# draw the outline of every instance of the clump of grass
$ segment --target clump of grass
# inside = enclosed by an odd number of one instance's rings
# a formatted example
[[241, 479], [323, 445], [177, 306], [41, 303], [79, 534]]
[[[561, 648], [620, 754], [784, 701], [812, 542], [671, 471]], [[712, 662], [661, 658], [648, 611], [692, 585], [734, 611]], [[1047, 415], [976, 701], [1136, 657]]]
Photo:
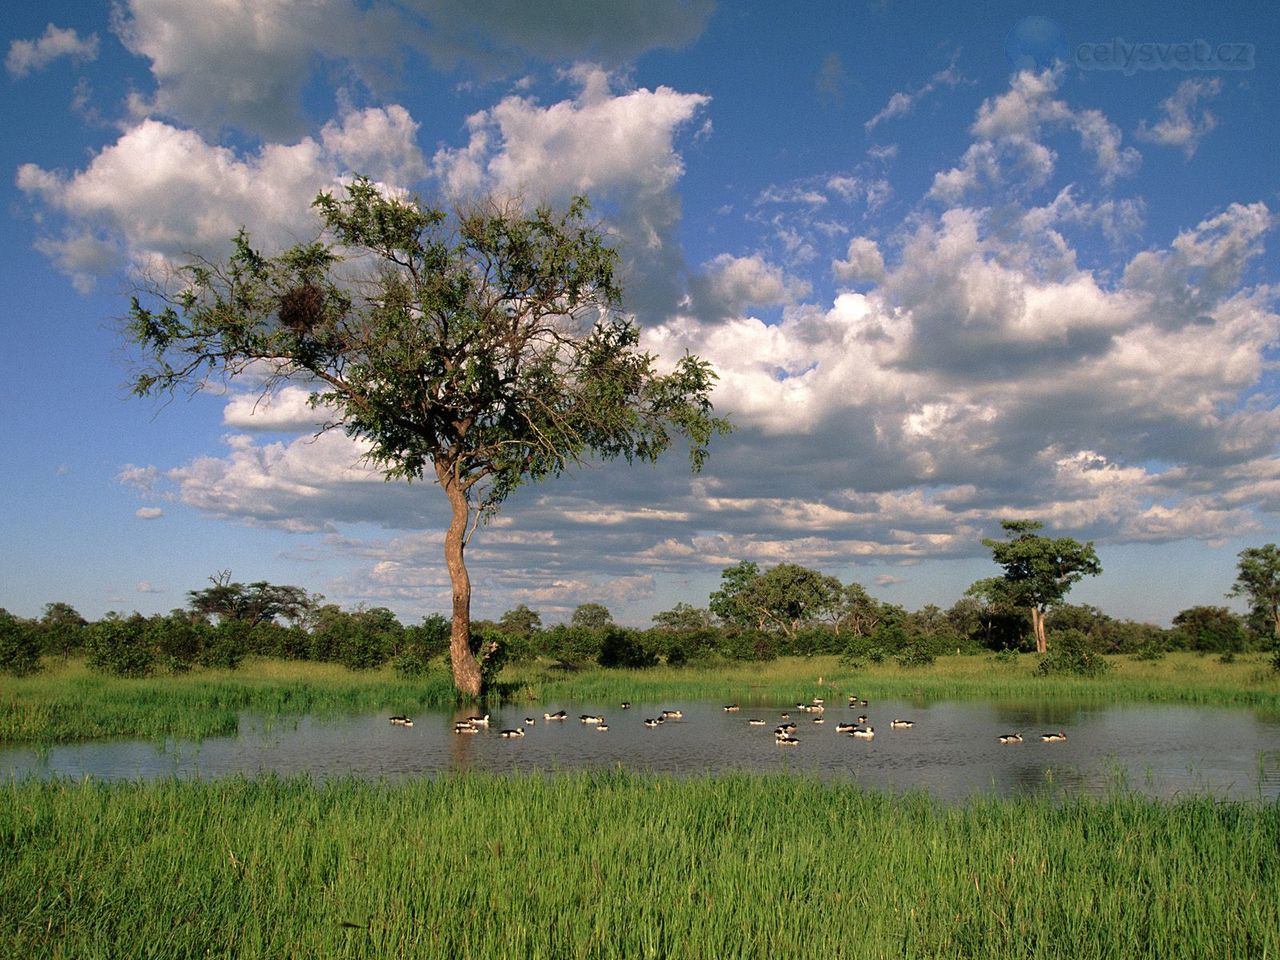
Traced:
[[605, 771], [509, 778], [471, 774], [397, 784], [279, 779], [113, 784], [28, 781], [0, 786], [0, 939], [15, 956], [458, 957], [776, 957], [823, 951], [873, 957], [1134, 957], [1275, 956], [1280, 949], [1280, 806], [1189, 799], [1166, 805], [1123, 794], [1104, 799], [983, 799], [952, 807], [918, 795], [883, 794], [806, 778], [735, 775], [692, 779]]

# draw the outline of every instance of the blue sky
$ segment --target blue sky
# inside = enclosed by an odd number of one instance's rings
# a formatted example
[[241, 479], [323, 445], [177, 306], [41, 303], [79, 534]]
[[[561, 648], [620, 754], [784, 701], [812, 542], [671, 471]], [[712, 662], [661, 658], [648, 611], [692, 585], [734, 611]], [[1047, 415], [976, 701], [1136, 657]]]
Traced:
[[1115, 615], [1164, 623], [1185, 606], [1224, 603], [1238, 550], [1278, 539], [1276, 225], [1280, 24], [1258, 3], [1080, 5], [715, 2], [688, 0], [464, 4], [455, 0], [128, 0], [112, 6], [49, 2], [7, 15], [3, 109], [5, 349], [0, 359], [4, 441], [0, 606], [29, 617], [59, 599], [96, 618], [108, 610], [168, 611], [216, 572], [303, 586], [341, 604], [387, 605], [407, 620], [447, 608], [443, 495], [431, 485], [387, 484], [359, 464], [359, 448], [336, 434], [315, 439], [299, 390], [257, 407], [249, 384], [158, 404], [128, 397], [129, 352], [116, 327], [138, 276], [190, 253], [217, 254], [242, 224], [269, 248], [314, 234], [308, 200], [357, 172], [444, 203], [486, 190], [557, 202], [586, 191], [619, 239], [628, 299], [650, 350], [670, 358], [692, 349], [718, 368], [717, 408], [738, 424], [696, 478], [678, 453], [656, 467], [599, 466], [517, 493], [470, 547], [478, 617], [527, 603], [555, 623], [582, 602], [604, 602], [621, 622], [640, 624], [681, 600], [703, 606], [723, 567], [744, 559], [812, 565], [907, 607], [951, 603], [994, 568], [980, 542], [1006, 517], [1038, 517], [1055, 534], [1095, 540], [1106, 572], [1071, 595]]

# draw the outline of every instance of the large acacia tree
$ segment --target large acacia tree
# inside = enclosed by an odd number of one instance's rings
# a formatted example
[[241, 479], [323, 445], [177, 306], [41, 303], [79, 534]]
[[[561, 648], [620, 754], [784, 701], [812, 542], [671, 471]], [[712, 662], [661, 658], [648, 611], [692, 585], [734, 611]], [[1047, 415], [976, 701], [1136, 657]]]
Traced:
[[1003, 520], [1001, 526], [1008, 538], [1004, 540], [983, 539], [982, 544], [992, 550], [994, 561], [1005, 569], [1004, 576], [981, 581], [973, 585], [968, 592], [986, 596], [991, 603], [1027, 609], [1030, 615], [1038, 653], [1047, 652], [1045, 617], [1048, 608], [1061, 603], [1074, 584], [1086, 575], [1095, 576], [1103, 571], [1091, 541], [1084, 544], [1070, 537], [1050, 538], [1037, 533], [1044, 525], [1034, 520]]
[[435, 480], [451, 506], [443, 551], [452, 584], [451, 658], [455, 685], [466, 696], [481, 695], [483, 651], [473, 650], [470, 627], [471, 586], [463, 553], [478, 524], [524, 482], [552, 477], [589, 458], [653, 461], [680, 435], [688, 440], [692, 468], [701, 468], [712, 435], [729, 429], [726, 420], [714, 416], [709, 396], [716, 377], [709, 363], [686, 353], [667, 373], [638, 346], [639, 328], [623, 311], [616, 256], [601, 228], [588, 220], [588, 201], [578, 197], [562, 210], [486, 200], [455, 212], [391, 196], [361, 177], [339, 194], [323, 193], [314, 201], [327, 230], [321, 238], [268, 257], [254, 248], [243, 230], [226, 260], [193, 259], [165, 283], [156, 282], [132, 300], [129, 331], [145, 358], [132, 386], [138, 395], [173, 391], [247, 373], [265, 378], [264, 393], [290, 381], [309, 386], [312, 404], [327, 417], [323, 429], [339, 428], [365, 444], [368, 459], [390, 479]]

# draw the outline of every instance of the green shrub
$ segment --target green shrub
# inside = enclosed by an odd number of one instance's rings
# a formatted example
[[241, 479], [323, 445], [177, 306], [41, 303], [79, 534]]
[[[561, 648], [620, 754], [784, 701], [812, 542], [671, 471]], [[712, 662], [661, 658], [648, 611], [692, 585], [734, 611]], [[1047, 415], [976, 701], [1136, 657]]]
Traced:
[[216, 627], [199, 631], [202, 640], [198, 653], [197, 660], [203, 666], [214, 668], [235, 669], [240, 665], [249, 647], [250, 637], [253, 627], [248, 621], [236, 620], [227, 620], [219, 623]]
[[18, 619], [4, 610], [0, 610], [0, 671], [19, 676], [28, 675], [40, 669], [40, 637], [33, 624]]
[[933, 664], [936, 658], [934, 653], [926, 642], [913, 642], [902, 648], [894, 657], [895, 661], [902, 667], [914, 667], [925, 666]]
[[451, 630], [451, 620], [438, 613], [424, 617], [421, 624], [405, 628], [403, 634], [404, 645], [406, 649], [416, 654], [424, 663], [446, 653], [449, 649]]
[[71, 606], [64, 602], [46, 603], [44, 615], [34, 626], [38, 626], [42, 651], [47, 654], [60, 656], [66, 658], [81, 651], [86, 635], [87, 621]]
[[470, 645], [472, 653], [479, 659], [481, 670], [481, 689], [484, 694], [493, 689], [503, 668], [508, 661], [509, 651], [503, 633], [495, 627], [473, 624]]
[[655, 666], [658, 660], [656, 653], [644, 644], [642, 635], [635, 631], [615, 626], [605, 627], [598, 660], [599, 664], [604, 667], [645, 668]]
[[1167, 650], [1166, 645], [1162, 642], [1156, 641], [1152, 641], [1143, 644], [1134, 654], [1134, 659], [1142, 661], [1157, 661], [1161, 660], [1165, 657]]
[[1068, 673], [1082, 676], [1095, 677], [1104, 674], [1110, 667], [1103, 655], [1092, 648], [1087, 637], [1080, 630], [1069, 629], [1053, 635], [1049, 652], [1042, 658], [1036, 669], [1037, 674], [1045, 676], [1055, 673]]
[[395, 657], [392, 661], [393, 669], [396, 675], [404, 679], [415, 679], [423, 675], [428, 669], [426, 662], [415, 652], [405, 652]]
[[147, 621], [136, 615], [126, 620], [111, 613], [89, 628], [89, 636], [86, 641], [87, 661], [91, 667], [120, 677], [141, 677], [149, 675], [154, 669], [156, 657], [154, 650], [147, 641], [146, 632]]
[[154, 651], [158, 661], [168, 666], [171, 672], [181, 664], [185, 664], [187, 668], [196, 660], [202, 644], [201, 629], [207, 629], [207, 625], [194, 623], [190, 618], [179, 613], [168, 616], [154, 616], [148, 619], [142, 633], [142, 641]]

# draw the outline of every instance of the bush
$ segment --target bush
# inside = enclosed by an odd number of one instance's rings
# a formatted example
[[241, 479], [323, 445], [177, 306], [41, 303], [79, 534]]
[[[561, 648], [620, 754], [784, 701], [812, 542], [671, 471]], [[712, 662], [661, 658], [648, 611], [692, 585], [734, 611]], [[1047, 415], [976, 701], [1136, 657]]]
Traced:
[[[678, 666], [692, 661], [712, 659], [718, 657], [734, 658], [735, 646], [719, 630], [707, 627], [680, 629], [657, 628], [647, 631], [642, 643], [657, 656], [661, 656], [669, 666]], [[751, 655], [750, 647], [746, 645], [743, 649], [743, 658], [749, 659]]]
[[392, 613], [384, 608], [363, 609], [352, 612], [344, 612], [334, 605], [327, 605], [318, 610], [318, 622], [311, 636], [311, 655], [313, 659], [340, 663], [351, 669], [373, 669], [386, 662], [394, 651], [405, 645], [406, 637], [404, 629]]
[[298, 626], [285, 626], [272, 621], [255, 623], [248, 635], [248, 653], [283, 659], [296, 660], [306, 659], [310, 649], [310, 638], [306, 631]]
[[142, 642], [152, 650], [159, 661], [172, 672], [181, 672], [186, 669], [196, 660], [201, 646], [200, 628], [188, 618], [180, 615], [154, 616], [148, 619], [142, 633]]
[[600, 655], [603, 636], [602, 630], [579, 626], [558, 624], [543, 633], [541, 638], [544, 645], [544, 651], [550, 656], [578, 664], [597, 661]]
[[473, 624], [470, 647], [472, 652], [480, 661], [482, 695], [492, 688], [508, 659], [508, 649], [504, 643], [505, 637], [496, 629]]
[[1045, 676], [1055, 673], [1067, 673], [1090, 677], [1100, 676], [1109, 669], [1110, 665], [1100, 653], [1090, 647], [1088, 638], [1080, 631], [1072, 629], [1053, 635], [1051, 649], [1041, 660], [1036, 669], [1037, 674]]
[[450, 644], [451, 624], [449, 619], [437, 613], [424, 617], [421, 624], [405, 628], [403, 632], [403, 639], [405, 650], [413, 653], [425, 663], [447, 652]]
[[641, 636], [638, 632], [615, 626], [604, 628], [598, 662], [603, 667], [647, 668], [656, 665], [658, 659], [656, 653], [646, 647]]
[[895, 656], [896, 662], [903, 667], [917, 667], [930, 665], [935, 662], [935, 655], [926, 642], [914, 642], [901, 649]]
[[[702, 658], [710, 658], [718, 654], [724, 658], [739, 661], [771, 661], [779, 657], [779, 644], [776, 636], [759, 630], [749, 629], [728, 628], [717, 631], [708, 631], [705, 641], [699, 640], [697, 648], [693, 648], [688, 636], [684, 641], [690, 659], [694, 659], [690, 649], [699, 649]], [[692, 637], [699, 637], [703, 632], [696, 632]]]
[[805, 627], [797, 631], [790, 641], [790, 652], [796, 655], [808, 656], [839, 653], [842, 647], [842, 640], [831, 627], [817, 625]]
[[851, 666], [856, 665], [861, 666], [865, 660], [877, 664], [881, 663], [889, 656], [904, 650], [909, 644], [905, 632], [897, 624], [886, 628], [879, 628], [869, 635], [856, 635], [847, 639], [840, 662]]
[[896, 654], [912, 644], [912, 638], [907, 632], [903, 625], [895, 622], [887, 622], [877, 626], [868, 639], [869, 646], [880, 649], [886, 654]]
[[147, 621], [136, 615], [126, 620], [110, 614], [90, 627], [85, 646], [88, 654], [87, 663], [94, 668], [120, 677], [141, 677], [149, 675], [153, 671], [156, 659], [154, 650], [147, 641], [146, 632]]
[[66, 658], [80, 651], [86, 636], [87, 623], [73, 607], [63, 602], [46, 603], [44, 615], [38, 623], [32, 626], [38, 626], [43, 653], [57, 655]]
[[40, 669], [40, 638], [33, 624], [18, 619], [4, 610], [0, 610], [0, 671], [17, 676], [29, 675]]
[[250, 636], [254, 626], [247, 621], [237, 620], [225, 620], [213, 628], [200, 631], [202, 641], [197, 657], [198, 662], [205, 667], [228, 669], [236, 669], [242, 661], [249, 647]]
[[397, 676], [409, 680], [419, 678], [428, 670], [427, 664], [416, 652], [406, 652], [399, 655], [392, 660], [393, 669]]

